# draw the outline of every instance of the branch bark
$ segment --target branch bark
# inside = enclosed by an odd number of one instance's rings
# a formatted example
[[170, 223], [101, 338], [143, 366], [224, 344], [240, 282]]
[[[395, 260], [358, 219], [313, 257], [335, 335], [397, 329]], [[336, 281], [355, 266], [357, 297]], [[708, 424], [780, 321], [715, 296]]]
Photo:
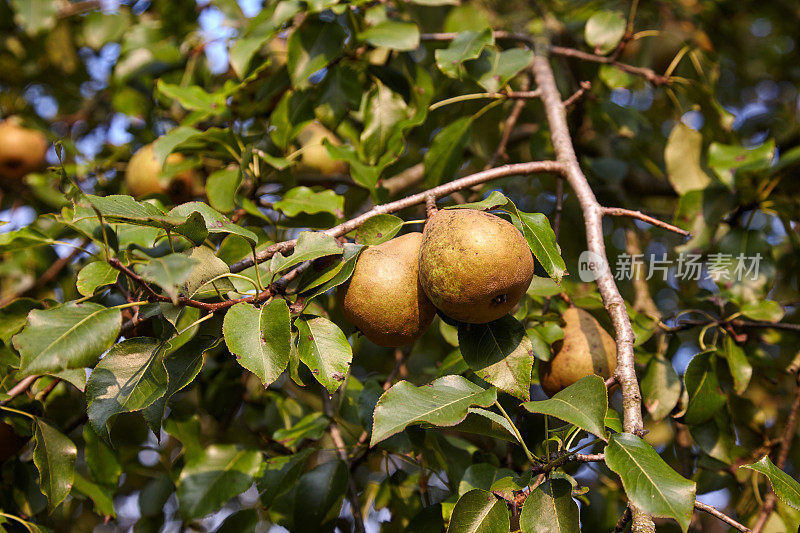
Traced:
[[[323, 232], [334, 237], [342, 236], [359, 227], [370, 218], [380, 214], [386, 214], [396, 212], [409, 207], [425, 203], [428, 197], [438, 198], [446, 196], [454, 192], [500, 178], [515, 175], [526, 175], [536, 173], [560, 173], [563, 169], [561, 162], [551, 161], [535, 161], [531, 162], [505, 165], [476, 173], [401, 199], [393, 202], [376, 206], [367, 212]], [[268, 260], [276, 253], [286, 253], [294, 249], [298, 240], [294, 239], [274, 244], [256, 254], [256, 259], [258, 263]], [[254, 260], [250, 257], [230, 266], [230, 271], [236, 273], [253, 266]]]
[[640, 220], [652, 225], [665, 229], [684, 236], [691, 236], [690, 232], [687, 231], [638, 211], [615, 207], [603, 207], [602, 209], [604, 214], [614, 216], [624, 216]]
[[0, 405], [4, 405], [10, 402], [14, 398], [22, 394], [30, 388], [30, 387], [40, 376], [36, 375], [32, 375], [24, 378], [20, 381], [6, 393], [9, 397], [1, 402], [0, 401]]
[[[584, 216], [588, 249], [608, 263], [602, 228], [602, 218], [604, 213], [579, 165], [567, 124], [566, 110], [563, 104], [548, 57], [548, 44], [543, 42], [536, 42], [533, 64], [533, 71], [536, 82], [542, 93], [541, 97], [550, 128], [551, 137], [557, 159], [563, 168], [564, 174], [579, 202]], [[643, 424], [641, 408], [641, 395], [635, 370], [633, 349], [634, 335], [624, 302], [609, 267], [599, 272], [596, 282], [605, 306], [614, 327], [617, 347], [617, 369], [615, 374], [622, 391], [624, 416], [623, 428], [625, 432], [641, 435], [643, 431]], [[654, 532], [655, 528], [651, 518], [647, 514], [632, 505], [633, 533]]]
[[718, 510], [712, 506], [696, 501], [694, 507], [715, 517], [727, 524], [742, 532], [750, 532], [751, 530]]

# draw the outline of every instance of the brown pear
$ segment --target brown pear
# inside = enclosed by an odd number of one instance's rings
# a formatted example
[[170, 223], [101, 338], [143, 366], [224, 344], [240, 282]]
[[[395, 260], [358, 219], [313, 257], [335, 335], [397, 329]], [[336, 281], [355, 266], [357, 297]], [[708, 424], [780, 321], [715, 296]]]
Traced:
[[[154, 194], [166, 193], [176, 201], [188, 200], [193, 194], [196, 187], [196, 175], [193, 169], [184, 170], [175, 174], [171, 179], [164, 179], [161, 166], [154, 152], [154, 147], [152, 143], [144, 146], [134, 153], [128, 164], [125, 176], [125, 181], [129, 192], [134, 196], [143, 196]], [[173, 153], [166, 158], [166, 165], [175, 165], [184, 161], [184, 155]]]
[[297, 138], [302, 145], [302, 151], [300, 155], [300, 161], [309, 168], [317, 170], [323, 174], [327, 175], [338, 174], [345, 172], [347, 167], [345, 162], [331, 158], [323, 141], [327, 140], [334, 145], [340, 145], [341, 141], [329, 130], [317, 122], [312, 122], [301, 131]]
[[540, 363], [539, 372], [540, 383], [546, 394], [550, 397], [586, 376], [596, 374], [605, 379], [609, 378], [616, 369], [616, 342], [589, 312], [571, 306], [561, 315], [565, 323], [563, 343], [557, 353], [550, 361]]
[[435, 307], [425, 295], [418, 282], [418, 260], [422, 233], [414, 232], [368, 248], [360, 255], [353, 274], [349, 281], [338, 289], [338, 299], [344, 316], [375, 344], [390, 347], [401, 346], [412, 342], [423, 334], [435, 316]]
[[15, 117], [10, 117], [0, 123], [0, 178], [16, 181], [20, 180], [26, 175], [44, 166], [46, 152], [48, 147], [46, 137], [39, 131], [21, 126], [19, 120]]
[[446, 315], [458, 321], [470, 323], [487, 323], [501, 318], [513, 309], [528, 289], [533, 275], [534, 263], [531, 251], [523, 235], [510, 223], [495, 215], [472, 209], [449, 209], [439, 211], [428, 220], [425, 226], [420, 254], [420, 281], [425, 292], [436, 307]]

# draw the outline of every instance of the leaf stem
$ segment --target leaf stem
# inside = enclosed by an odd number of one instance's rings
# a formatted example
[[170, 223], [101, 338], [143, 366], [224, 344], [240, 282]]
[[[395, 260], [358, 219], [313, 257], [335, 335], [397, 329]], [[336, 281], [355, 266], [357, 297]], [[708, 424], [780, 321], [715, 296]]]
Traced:
[[28, 417], [35, 421], [36, 417], [33, 415], [24, 411], [18, 410], [4, 405], [0, 405], [0, 410], [3, 410]]
[[498, 408], [504, 418], [508, 421], [510, 425], [513, 430], [515, 436], [523, 449], [528, 459], [532, 464], [537, 462], [542, 463], [543, 461], [532, 453], [528, 448], [525, 443], [518, 429], [511, 418], [507, 413], [502, 406], [499, 401], [495, 401], [495, 404]]

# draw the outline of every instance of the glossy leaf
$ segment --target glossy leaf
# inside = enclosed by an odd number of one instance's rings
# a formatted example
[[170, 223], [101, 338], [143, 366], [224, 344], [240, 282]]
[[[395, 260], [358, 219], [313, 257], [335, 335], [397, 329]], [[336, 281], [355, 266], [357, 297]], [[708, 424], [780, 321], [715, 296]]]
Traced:
[[764, 456], [758, 461], [749, 465], [744, 465], [740, 468], [747, 468], [763, 474], [767, 476], [775, 493], [782, 502], [796, 509], [800, 510], [800, 483], [773, 464], [768, 456]]
[[298, 241], [292, 254], [286, 257], [279, 253], [274, 255], [271, 260], [270, 266], [270, 270], [274, 272], [278, 272], [294, 266], [306, 261], [332, 255], [341, 255], [343, 251], [334, 238], [324, 233], [307, 231], [300, 234]]
[[509, 513], [505, 501], [500, 500], [488, 491], [480, 489], [473, 489], [460, 497], [453, 510], [447, 533], [505, 533], [509, 531], [510, 527]]
[[387, 214], [380, 214], [370, 218], [355, 231], [355, 239], [357, 243], [368, 245], [378, 245], [391, 239], [402, 229], [403, 223], [402, 219], [393, 215]]
[[299, 352], [300, 360], [309, 368], [316, 379], [332, 394], [340, 387], [345, 378], [352, 360], [352, 349], [341, 329], [329, 320], [323, 317], [316, 317], [312, 318], [301, 316], [295, 322], [295, 326], [298, 330]]
[[21, 355], [21, 371], [27, 374], [36, 374], [58, 372], [62, 370], [86, 367], [94, 364], [102, 353], [110, 347], [117, 338], [121, 324], [121, 315], [118, 309], [106, 307], [90, 302], [80, 304], [68, 303], [49, 310], [34, 310], [29, 313], [27, 324], [23, 330], [13, 338], [14, 345]]
[[578, 506], [572, 496], [572, 486], [568, 480], [557, 478], [552, 478], [531, 491], [525, 500], [520, 518], [521, 533], [571, 533], [580, 531], [580, 518]]
[[578, 427], [601, 438], [606, 439], [605, 426], [605, 419], [608, 406], [608, 396], [604, 380], [600, 376], [592, 375], [585, 377], [554, 395], [551, 399], [527, 402], [522, 404], [528, 411], [553, 416]]
[[84, 296], [89, 296], [93, 294], [97, 288], [115, 283], [119, 275], [119, 271], [115, 269], [108, 263], [104, 261], [94, 261], [86, 265], [79, 271], [76, 284], [79, 293]]
[[239, 303], [230, 308], [224, 317], [223, 332], [227, 346], [241, 365], [257, 375], [265, 387], [275, 381], [287, 367], [290, 348], [290, 314], [285, 300], [277, 299], [260, 307], [256, 307], [248, 303]]
[[534, 358], [532, 344], [525, 331], [524, 326], [509, 314], [500, 319], [486, 324], [458, 324], [458, 340], [463, 358], [479, 377], [500, 389], [523, 400], [529, 400], [530, 393], [531, 372]]
[[51, 508], [57, 507], [69, 494], [73, 484], [77, 454], [77, 449], [75, 445], [68, 437], [52, 426], [37, 418], [35, 422], [35, 446], [33, 454], [33, 459], [40, 476], [40, 490], [46, 495]]
[[114, 346], [94, 369], [87, 383], [88, 414], [89, 420], [97, 433], [108, 440], [110, 419], [119, 413], [137, 411], [149, 406], [167, 392], [168, 377], [163, 359], [163, 346], [158, 340], [145, 337], [140, 337], [125, 340]]
[[257, 451], [240, 449], [234, 445], [220, 445], [208, 446], [188, 461], [180, 473], [177, 484], [177, 493], [179, 510], [184, 519], [200, 518], [219, 509], [229, 500], [249, 487], [253, 483], [262, 463], [261, 454]]
[[374, 410], [371, 442], [372, 446], [414, 424], [426, 423], [436, 426], [454, 426], [465, 419], [469, 408], [473, 406], [486, 407], [493, 404], [496, 399], [496, 392], [494, 388], [484, 389], [457, 375], [449, 375], [438, 379], [427, 385], [417, 387], [405, 381], [400, 381], [394, 385], [381, 396]]
[[339, 218], [343, 218], [344, 202], [344, 197], [336, 194], [333, 190], [327, 190], [316, 192], [307, 187], [301, 186], [288, 190], [281, 200], [272, 205], [274, 208], [282, 212], [289, 217], [294, 217], [301, 213], [313, 214], [327, 212]]
[[688, 529], [694, 507], [695, 495], [695, 483], [684, 478], [670, 468], [652, 447], [637, 436], [626, 433], [613, 434], [605, 451], [605, 462], [610, 469], [620, 476], [628, 498], [640, 508], [653, 516], [674, 518], [685, 533]]
[[750, 319], [770, 322], [779, 322], [785, 313], [783, 307], [774, 300], [757, 300], [759, 301], [748, 302], [741, 307], [741, 311], [743, 315]]
[[684, 416], [685, 423], [689, 425], [701, 424], [710, 419], [725, 403], [725, 397], [720, 389], [712, 358], [713, 354], [709, 352], [696, 354], [690, 362], [684, 375], [684, 381], [689, 403]]
[[478, 58], [485, 47], [494, 44], [494, 39], [492, 31], [489, 28], [480, 32], [472, 31], [461, 32], [452, 40], [447, 48], [436, 50], [435, 55], [437, 65], [442, 72], [451, 77], [459, 77], [462, 71], [462, 66], [465, 61]]
[[511, 79], [531, 64], [534, 54], [526, 48], [513, 48], [500, 52], [488, 48], [483, 50], [478, 58], [465, 63], [466, 74], [487, 91], [494, 92], [498, 91], [507, 85]]

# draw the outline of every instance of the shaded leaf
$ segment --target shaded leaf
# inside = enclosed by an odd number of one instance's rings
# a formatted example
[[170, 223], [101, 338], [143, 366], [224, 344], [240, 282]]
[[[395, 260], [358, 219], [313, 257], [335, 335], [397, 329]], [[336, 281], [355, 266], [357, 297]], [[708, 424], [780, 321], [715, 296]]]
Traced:
[[465, 31], [461, 32], [452, 40], [447, 48], [435, 50], [435, 56], [437, 65], [442, 72], [451, 77], [455, 78], [459, 77], [462, 71], [462, 65], [465, 61], [478, 58], [485, 47], [494, 44], [493, 32], [489, 28], [479, 32], [473, 31]]
[[464, 152], [469, 142], [471, 135], [472, 117], [461, 117], [450, 123], [440, 130], [433, 139], [429, 149], [424, 155], [425, 173], [425, 187], [432, 187], [453, 179], [464, 162]]
[[500, 52], [488, 48], [483, 50], [478, 58], [466, 62], [464, 66], [468, 76], [474, 80], [487, 91], [495, 92], [506, 86], [512, 78], [531, 64], [533, 57], [533, 52], [526, 48], [513, 48]]
[[273, 435], [273, 439], [288, 448], [294, 448], [300, 444], [304, 439], [318, 440], [323, 435], [329, 424], [329, 421], [323, 413], [316, 412], [307, 415], [295, 423], [292, 427], [278, 429]]
[[77, 454], [77, 449], [74, 443], [57, 429], [37, 418], [34, 425], [34, 431], [35, 446], [33, 454], [33, 459], [40, 476], [39, 487], [48, 500], [51, 508], [57, 507], [69, 494], [73, 484]]
[[580, 531], [580, 519], [578, 505], [572, 497], [572, 486], [568, 480], [557, 478], [553, 478], [540, 485], [529, 494], [525, 500], [520, 518], [520, 526], [522, 533], [571, 533]]
[[660, 420], [666, 417], [678, 403], [681, 393], [681, 386], [680, 379], [671, 362], [662, 357], [652, 357], [648, 363], [641, 381], [641, 387], [644, 405], [654, 420]]
[[737, 394], [743, 394], [749, 385], [753, 372], [753, 368], [748, 359], [742, 346], [738, 345], [734, 339], [730, 336], [726, 335], [723, 341], [723, 346], [719, 353], [726, 359], [730, 373], [734, 381], [734, 389]]
[[195, 266], [199, 263], [190, 257], [180, 253], [174, 253], [161, 257], [151, 258], [149, 262], [143, 265], [136, 265], [136, 271], [140, 275], [147, 281], [155, 284], [161, 287], [172, 300], [174, 304], [177, 304], [179, 290], [184, 284]]
[[710, 419], [725, 403], [725, 397], [720, 389], [712, 359], [713, 353], [709, 352], [696, 354], [687, 367], [684, 377], [684, 382], [688, 397], [688, 406], [684, 416], [684, 422], [689, 425], [701, 424]]
[[305, 465], [310, 455], [315, 452], [310, 447], [292, 455], [278, 456], [265, 459], [260, 475], [256, 481], [260, 493], [261, 503], [266, 507], [270, 506], [274, 498], [287, 491], [294, 486], [299, 478], [303, 473]]
[[291, 33], [288, 40], [287, 65], [292, 82], [295, 87], [302, 88], [310, 85], [308, 77], [323, 68], [343, 51], [343, 44], [346, 34], [343, 28], [337, 23], [311, 19]]
[[587, 43], [601, 54], [606, 54], [614, 50], [620, 42], [624, 35], [626, 30], [626, 19], [621, 13], [614, 11], [600, 11], [591, 16], [587, 22], [585, 28], [585, 39]]
[[668, 139], [665, 149], [664, 156], [669, 180], [676, 192], [681, 196], [689, 191], [706, 188], [713, 180], [704, 172], [700, 164], [700, 159], [702, 148], [702, 134], [690, 128], [681, 122], [677, 122]]
[[506, 468], [499, 468], [494, 465], [487, 463], [476, 463], [469, 466], [464, 473], [458, 487], [458, 493], [460, 496], [474, 489], [490, 490], [494, 483], [499, 480], [507, 477], [515, 475], [513, 471]]
[[744, 465], [740, 468], [747, 468], [763, 474], [767, 476], [774, 491], [778, 498], [786, 504], [796, 509], [800, 510], [800, 483], [772, 463], [768, 456], [764, 456], [758, 461], [749, 465]]
[[374, 409], [371, 442], [372, 446], [401, 431], [411, 424], [427, 423], [437, 426], [454, 426], [465, 419], [469, 408], [473, 406], [487, 407], [496, 401], [496, 392], [494, 388], [484, 389], [460, 376], [448, 375], [435, 380], [427, 385], [417, 387], [405, 381], [398, 382], [383, 394]]

